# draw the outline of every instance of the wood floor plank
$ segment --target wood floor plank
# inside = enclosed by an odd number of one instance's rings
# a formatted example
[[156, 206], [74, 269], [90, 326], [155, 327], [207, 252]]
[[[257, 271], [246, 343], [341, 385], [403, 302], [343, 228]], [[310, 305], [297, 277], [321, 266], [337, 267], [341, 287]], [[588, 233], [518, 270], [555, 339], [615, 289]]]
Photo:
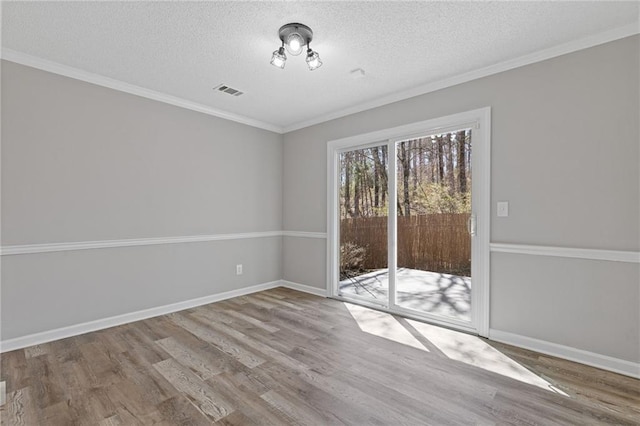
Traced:
[[122, 332], [118, 336], [127, 349], [127, 352], [137, 354], [145, 362], [149, 364], [153, 364], [166, 359], [170, 357], [162, 348], [155, 344], [155, 336], [146, 334], [151, 330], [143, 323], [140, 327], [133, 327], [126, 329]]
[[33, 380], [30, 387], [31, 391], [31, 395], [37, 407], [42, 410], [48, 407], [67, 400], [67, 389], [65, 388], [61, 370], [58, 365], [50, 354], [46, 354], [26, 359], [31, 377], [38, 380]]
[[211, 329], [198, 322], [179, 314], [171, 314], [170, 319], [201, 339], [214, 345], [221, 351], [227, 354], [249, 368], [255, 367], [263, 363], [264, 359], [240, 346], [235, 345], [227, 340]]
[[37, 345], [29, 347], [24, 349], [25, 355], [26, 358], [30, 358], [46, 354], [49, 352], [48, 347], [48, 345], [44, 344], [40, 344], [42, 345]]
[[195, 406], [214, 421], [216, 421], [230, 414], [233, 410], [233, 405], [227, 401], [208, 384], [173, 359], [169, 359], [157, 363], [152, 366], [181, 392], [189, 396], [192, 400]]
[[240, 312], [232, 310], [224, 310], [224, 313], [228, 315], [262, 329], [269, 333], [273, 333], [279, 331], [279, 328], [272, 326], [267, 323], [251, 317]]
[[208, 380], [209, 383], [217, 385], [217, 388], [225, 398], [234, 402], [236, 408], [232, 414], [218, 421], [219, 424], [276, 425], [287, 424], [286, 419], [281, 416], [281, 413], [272, 407], [265, 401], [260, 396], [270, 390], [260, 379], [253, 376], [253, 371], [249, 370], [245, 372], [234, 373], [230, 372], [224, 373]]
[[156, 341], [155, 343], [159, 345], [177, 361], [184, 366], [189, 368], [193, 371], [203, 380], [213, 377], [222, 372], [222, 370], [218, 368], [207, 358], [201, 355], [194, 349], [186, 347], [171, 337]]
[[450, 424], [595, 425], [603, 424], [640, 425], [640, 380], [471, 336], [445, 333], [412, 321], [285, 288], [278, 288], [2, 354], [0, 380], [7, 381], [7, 402], [0, 410], [0, 422], [11, 425], [202, 425], [209, 424], [232, 425], [387, 425]]
[[251, 296], [264, 301], [268, 302], [277, 306], [286, 307], [293, 310], [298, 311], [304, 311], [304, 308], [294, 303], [291, 303], [282, 298], [277, 298], [270, 295], [264, 292], [260, 293], [256, 293]]
[[114, 415], [107, 418], [105, 418], [98, 423], [99, 426], [118, 426], [123, 424], [118, 414], [114, 414]]
[[[50, 354], [55, 357], [56, 361], [62, 364], [71, 361], [76, 361], [82, 358], [82, 353], [79, 348], [80, 340], [75, 337], [71, 337], [55, 341], [48, 343], [50, 350]], [[113, 347], [110, 343], [108, 347]]]
[[151, 404], [156, 405], [178, 394], [174, 386], [154, 370], [149, 362], [138, 353], [131, 353], [125, 352], [117, 355], [117, 361], [121, 367], [122, 375], [131, 383], [140, 389], [144, 389], [144, 399]]
[[278, 305], [269, 301], [263, 299], [255, 296], [256, 295], [253, 294], [245, 296], [245, 298], [248, 302], [249, 303], [265, 309], [270, 310], [278, 307]]
[[377, 410], [379, 402], [369, 389], [363, 392], [352, 384], [330, 376], [318, 375], [312, 371], [308, 373], [294, 372], [278, 364], [269, 364], [255, 374], [259, 374], [271, 381], [269, 386], [283, 396], [288, 396], [291, 392], [307, 401], [313, 401], [313, 406], [315, 410], [325, 413], [330, 413], [331, 424], [369, 424], [376, 421], [382, 424], [392, 422], [396, 424], [417, 424], [421, 422], [410, 414], [406, 414], [394, 407], [385, 408], [384, 415], [380, 416]]
[[0, 372], [2, 376], [1, 380], [6, 382], [6, 393], [8, 394], [13, 390], [23, 389], [31, 384], [30, 375], [28, 369], [26, 358], [24, 350], [17, 350], [9, 352], [0, 355]]
[[89, 371], [89, 375], [94, 381], [93, 386], [107, 386], [119, 382], [122, 378], [121, 369], [119, 363], [113, 358], [117, 351], [113, 351], [110, 347], [105, 345], [101, 342], [96, 340], [92, 342], [80, 344], [79, 347], [82, 354], [82, 358], [86, 361], [86, 365]]
[[308, 403], [292, 394], [282, 395], [275, 391], [271, 390], [260, 397], [274, 408], [279, 411], [289, 424], [302, 425], [318, 425], [335, 424], [335, 419], [320, 412], [311, 407]]
[[156, 405], [157, 401], [148, 397], [145, 390], [128, 379], [124, 379], [118, 383], [104, 388], [110, 399], [117, 407], [114, 420], [122, 421], [124, 425], [135, 419], [144, 424], [144, 419], [153, 418], [157, 409]]
[[35, 425], [38, 423], [37, 418], [37, 410], [34, 402], [32, 398], [30, 388], [26, 386], [26, 388], [19, 389], [7, 395], [7, 402], [5, 405], [7, 424], [19, 426], [25, 425], [26, 426]]
[[184, 396], [176, 396], [165, 401], [158, 405], [158, 409], [164, 421], [171, 425], [182, 426], [204, 426], [211, 425], [211, 420], [203, 413], [199, 410]]

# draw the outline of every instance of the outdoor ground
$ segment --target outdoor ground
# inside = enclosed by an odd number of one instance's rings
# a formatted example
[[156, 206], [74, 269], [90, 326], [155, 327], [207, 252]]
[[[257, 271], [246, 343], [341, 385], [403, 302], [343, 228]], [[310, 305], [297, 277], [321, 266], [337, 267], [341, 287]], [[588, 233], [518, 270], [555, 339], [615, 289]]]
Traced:
[[[402, 307], [470, 322], [471, 278], [453, 275], [407, 268], [399, 268], [396, 275], [397, 303]], [[381, 269], [340, 281], [340, 294], [346, 297], [357, 296], [374, 301], [387, 301], [389, 284], [388, 269]]]

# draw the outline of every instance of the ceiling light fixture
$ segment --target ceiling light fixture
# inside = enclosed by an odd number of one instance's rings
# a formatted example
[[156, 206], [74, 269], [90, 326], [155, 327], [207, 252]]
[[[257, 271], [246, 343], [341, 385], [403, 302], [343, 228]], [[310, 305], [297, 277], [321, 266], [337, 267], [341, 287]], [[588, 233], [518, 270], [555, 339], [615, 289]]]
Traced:
[[301, 54], [305, 45], [307, 46], [307, 50], [306, 61], [309, 68], [312, 71], [318, 68], [322, 65], [319, 54], [310, 48], [310, 43], [313, 38], [313, 32], [308, 26], [298, 23], [290, 23], [282, 26], [279, 30], [279, 37], [282, 42], [282, 46], [272, 54], [271, 64], [282, 69], [284, 68], [287, 58], [285, 52], [285, 48], [291, 55], [296, 56]]

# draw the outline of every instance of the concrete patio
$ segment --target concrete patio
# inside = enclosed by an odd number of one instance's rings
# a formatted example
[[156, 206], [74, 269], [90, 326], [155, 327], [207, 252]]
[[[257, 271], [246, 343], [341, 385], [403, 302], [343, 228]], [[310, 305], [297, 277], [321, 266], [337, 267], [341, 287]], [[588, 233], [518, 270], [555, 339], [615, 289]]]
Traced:
[[[471, 278], [434, 272], [405, 268], [398, 268], [396, 275], [397, 301], [398, 306], [410, 309], [465, 321], [470, 321], [471, 292]], [[345, 297], [355, 296], [377, 302], [385, 303], [388, 299], [389, 279], [388, 269], [382, 269], [340, 281], [340, 294]]]

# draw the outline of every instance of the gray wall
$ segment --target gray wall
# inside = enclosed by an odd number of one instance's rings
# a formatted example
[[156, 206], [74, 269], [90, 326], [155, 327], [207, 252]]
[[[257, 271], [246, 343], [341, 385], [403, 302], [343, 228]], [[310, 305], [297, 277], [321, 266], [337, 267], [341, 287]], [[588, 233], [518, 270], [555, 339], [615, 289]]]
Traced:
[[[274, 231], [282, 230], [282, 139], [281, 135], [15, 64], [2, 60], [2, 245], [13, 245]], [[228, 241], [2, 256], [2, 340], [281, 279], [282, 275], [282, 237]], [[235, 276], [235, 264], [244, 264], [244, 275]]]
[[[292, 132], [283, 136], [3, 61], [2, 72], [2, 245], [11, 245], [281, 230], [324, 232], [326, 225], [326, 141], [491, 105], [492, 109], [492, 201], [510, 200], [510, 218], [492, 218], [492, 242], [619, 250], [639, 250], [639, 177], [638, 37], [632, 37]], [[280, 279], [325, 288], [326, 241], [314, 238], [278, 237], [243, 240], [2, 256], [2, 340]], [[492, 328], [636, 362], [640, 360], [640, 273], [638, 264], [494, 253], [492, 257]], [[234, 274], [235, 264], [244, 264], [245, 274], [239, 277]]]
[[[639, 150], [639, 38], [635, 36], [341, 118], [286, 134], [284, 138], [284, 230], [324, 232], [326, 228], [326, 157], [327, 141], [488, 106], [492, 106], [492, 242], [568, 247], [637, 251], [640, 247]], [[497, 329], [636, 362], [640, 361], [640, 272], [637, 264], [493, 253], [491, 272], [491, 327]], [[284, 279], [322, 288], [326, 282], [324, 263], [327, 246], [312, 239], [284, 237]], [[496, 218], [495, 201], [510, 200], [510, 217]], [[299, 268], [290, 266], [311, 260], [318, 264], [314, 267]]]

